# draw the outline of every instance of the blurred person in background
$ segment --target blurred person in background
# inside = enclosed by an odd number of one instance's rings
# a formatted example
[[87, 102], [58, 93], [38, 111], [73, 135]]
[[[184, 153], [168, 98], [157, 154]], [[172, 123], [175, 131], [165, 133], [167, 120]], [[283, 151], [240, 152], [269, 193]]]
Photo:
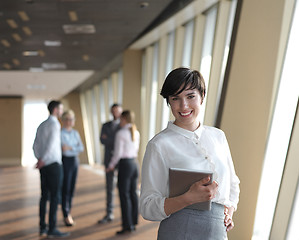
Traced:
[[64, 112], [62, 116], [61, 144], [62, 148], [62, 158], [64, 177], [63, 176], [62, 199], [62, 210], [64, 218], [64, 222], [66, 226], [73, 226], [75, 223], [71, 215], [72, 201], [74, 193], [78, 170], [79, 160], [78, 156], [84, 149], [79, 133], [73, 128], [75, 124], [75, 113], [71, 110], [67, 110], [69, 111]]
[[140, 135], [134, 122], [135, 114], [131, 111], [127, 110], [122, 113], [120, 119], [120, 125], [121, 129], [116, 133], [115, 142], [115, 146], [113, 156], [108, 168], [107, 172], [113, 171], [118, 164], [118, 185], [120, 201], [121, 205], [122, 225], [122, 230], [118, 231], [117, 234], [121, 234], [128, 233], [135, 231], [135, 227], [138, 222], [138, 197], [136, 192], [137, 188], [138, 172], [138, 167], [136, 161], [138, 153], [140, 141]]
[[[100, 142], [104, 145], [105, 149], [104, 162], [105, 169], [107, 169], [110, 163], [113, 154], [114, 148], [115, 136], [116, 132], [120, 129], [119, 122], [120, 124], [120, 116], [122, 112], [122, 107], [116, 103], [111, 106], [111, 113], [113, 117], [113, 120], [108, 122], [104, 123], [101, 130], [100, 138]], [[114, 218], [113, 212], [114, 204], [114, 196], [115, 182], [114, 178], [115, 174], [115, 170], [106, 172], [106, 215], [102, 219], [97, 222], [100, 224], [111, 222]]]
[[[63, 175], [62, 164], [61, 135], [61, 126], [58, 119], [63, 114], [63, 106], [60, 101], [52, 101], [48, 104], [48, 108], [50, 115], [47, 120], [46, 120], [39, 125], [34, 142], [33, 147], [34, 154], [38, 161], [35, 167], [40, 170], [41, 190], [41, 194], [39, 210], [40, 224], [40, 236], [47, 235], [50, 237], [64, 237], [70, 234], [61, 232], [56, 228], [57, 214], [57, 207], [59, 202], [61, 190], [61, 184]], [[49, 226], [48, 230], [45, 220], [47, 201], [48, 199], [50, 200], [49, 221]]]

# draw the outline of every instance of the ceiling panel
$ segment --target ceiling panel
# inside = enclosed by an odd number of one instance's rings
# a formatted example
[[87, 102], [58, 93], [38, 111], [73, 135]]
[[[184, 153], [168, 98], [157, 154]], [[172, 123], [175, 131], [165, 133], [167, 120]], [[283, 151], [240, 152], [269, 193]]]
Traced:
[[[66, 0], [0, 0], [0, 96], [18, 95], [27, 98], [54, 97], [58, 98], [81, 85], [90, 86], [102, 76], [103, 72], [107, 72], [107, 64], [112, 62], [111, 67], [119, 63], [119, 56], [130, 44], [154, 25], [158, 24], [161, 19], [165, 19], [188, 4], [191, 0]], [[81, 30], [83, 25], [90, 25], [95, 29], [95, 33], [86, 33], [66, 34], [63, 25], [79, 26]], [[46, 46], [44, 41], [59, 41], [61, 46]], [[71, 21], [69, 11], [75, 12], [78, 21]], [[33, 84], [46, 87], [42, 89], [36, 89], [29, 87]], [[42, 67], [56, 66], [59, 68], [50, 70]], [[61, 83], [56, 95], [54, 90], [58, 83]], [[20, 18], [24, 13], [28, 20]], [[29, 72], [31, 70], [44, 72]], [[14, 22], [16, 26], [9, 24]], [[61, 66], [65, 67], [62, 72]], [[54, 78], [53, 82], [48, 80]], [[72, 81], [72, 77], [77, 80]]]
[[[0, 0], [0, 40], [5, 40], [11, 45], [8, 47], [0, 43], [0, 70], [8, 70], [2, 65], [6, 63], [12, 66], [10, 70], [28, 70], [32, 67], [41, 67], [41, 62], [63, 62], [67, 65], [67, 70], [99, 70], [103, 64], [107, 63], [128, 46], [165, 8], [172, 0], [150, 0], [147, 8], [140, 8], [142, 1], [136, 0], [27, 0]], [[91, 24], [95, 29], [95, 33], [66, 34], [63, 29], [63, 25], [82, 25], [84, 24]], [[43, 51], [44, 56], [24, 57], [22, 53], [29, 50], [32, 51]], [[57, 40], [61, 41], [61, 46], [57, 47], [50, 47], [43, 45], [46, 40], [56, 41]], [[69, 13], [71, 11], [75, 12], [78, 18], [75, 22], [70, 20]], [[28, 21], [22, 20], [19, 14], [20, 11], [25, 12], [29, 19]], [[17, 24], [17, 28], [10, 27], [6, 20], [12, 20]], [[32, 33], [31, 35], [26, 35], [23, 28], [28, 26]], [[19, 42], [14, 39], [12, 35], [17, 33], [22, 40]], [[17, 66], [12, 63], [13, 58], [17, 58], [21, 63]], [[89, 54], [89, 61], [84, 61], [81, 56]]]

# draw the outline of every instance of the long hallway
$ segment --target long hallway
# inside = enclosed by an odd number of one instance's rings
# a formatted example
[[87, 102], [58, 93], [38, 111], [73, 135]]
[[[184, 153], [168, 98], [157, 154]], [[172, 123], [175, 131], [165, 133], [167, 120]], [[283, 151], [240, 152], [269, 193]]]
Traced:
[[[105, 186], [103, 169], [80, 165], [75, 194], [73, 201], [72, 215], [76, 223], [74, 227], [65, 227], [60, 206], [57, 213], [58, 228], [62, 231], [68, 231], [72, 234], [65, 239], [95, 240], [106, 239], [156, 239], [158, 223], [146, 221], [140, 216], [136, 232], [119, 236], [115, 235], [116, 231], [121, 230], [121, 220], [118, 194], [116, 190], [116, 198], [115, 219], [112, 223], [100, 225], [96, 222], [105, 215]], [[0, 239], [28, 240], [39, 239], [48, 239], [45, 237], [39, 237], [39, 225], [38, 208], [40, 192], [40, 187], [39, 172], [32, 168], [11, 167], [7, 168], [0, 168]]]

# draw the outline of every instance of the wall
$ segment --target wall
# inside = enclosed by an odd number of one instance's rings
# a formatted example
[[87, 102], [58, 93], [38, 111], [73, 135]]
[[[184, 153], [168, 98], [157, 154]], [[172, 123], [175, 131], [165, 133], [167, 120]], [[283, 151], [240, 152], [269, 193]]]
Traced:
[[[123, 108], [124, 110], [128, 109], [134, 111], [136, 119], [135, 120], [138, 129], [142, 136], [141, 125], [141, 81], [142, 59], [142, 51], [138, 50], [126, 50], [123, 55]], [[139, 150], [139, 161], [141, 160], [143, 156]]]
[[4, 166], [21, 165], [22, 149], [22, 139], [23, 105], [23, 99], [20, 97], [0, 97], [0, 131], [0, 166]]

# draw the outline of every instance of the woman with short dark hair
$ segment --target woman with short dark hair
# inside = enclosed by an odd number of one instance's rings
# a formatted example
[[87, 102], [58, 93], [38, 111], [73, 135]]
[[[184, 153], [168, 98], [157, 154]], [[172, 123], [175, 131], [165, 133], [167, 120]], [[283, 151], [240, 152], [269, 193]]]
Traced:
[[[167, 127], [148, 142], [143, 161], [140, 206], [141, 215], [146, 219], [154, 221], [161, 221], [158, 233], [158, 240], [180, 240], [184, 239], [211, 240], [227, 239], [227, 232], [233, 228], [234, 224], [232, 220], [233, 213], [236, 209], [239, 198], [239, 180], [235, 172], [228, 144], [224, 132], [217, 128], [206, 126], [200, 123], [199, 116], [201, 108], [206, 92], [204, 80], [199, 72], [188, 68], [177, 68], [168, 74], [162, 87], [161, 94], [169, 105], [175, 120], [168, 123]], [[194, 183], [185, 193], [175, 197], [169, 197], [169, 168], [177, 168], [194, 171], [213, 172], [213, 181], [208, 177]], [[211, 201], [211, 210], [198, 210], [189, 208], [193, 203]]]

